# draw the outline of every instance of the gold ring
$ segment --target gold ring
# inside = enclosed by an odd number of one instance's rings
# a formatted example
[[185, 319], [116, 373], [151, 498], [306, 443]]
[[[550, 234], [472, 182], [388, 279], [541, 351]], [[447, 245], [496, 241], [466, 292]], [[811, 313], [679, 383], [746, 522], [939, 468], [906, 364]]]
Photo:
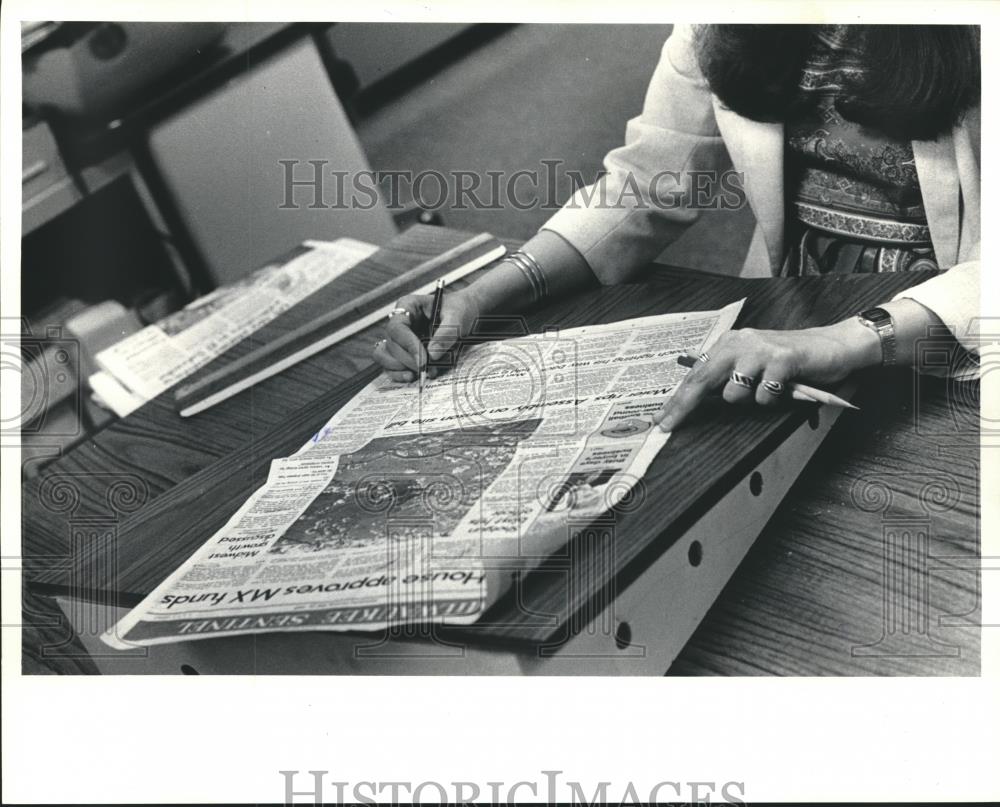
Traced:
[[392, 319], [395, 315], [404, 315], [408, 317], [412, 315], [410, 313], [407, 309], [400, 307], [395, 307], [388, 315], [388, 319]]
[[755, 382], [754, 378], [738, 372], [737, 371], [733, 371], [730, 377], [731, 382], [736, 385], [748, 389], [753, 389]]
[[782, 382], [764, 379], [761, 383], [761, 385], [765, 391], [775, 396], [780, 396], [784, 393], [785, 386]]

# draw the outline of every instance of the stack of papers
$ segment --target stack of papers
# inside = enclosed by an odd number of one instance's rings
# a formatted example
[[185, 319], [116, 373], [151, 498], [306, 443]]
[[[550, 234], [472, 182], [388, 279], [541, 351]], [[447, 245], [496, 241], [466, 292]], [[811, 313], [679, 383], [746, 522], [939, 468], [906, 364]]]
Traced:
[[238, 283], [218, 289], [103, 351], [95, 357], [100, 370], [89, 378], [95, 397], [119, 416], [124, 416], [198, 370], [323, 286], [339, 277], [377, 250], [378, 246], [343, 237], [333, 242], [308, 241], [303, 245], [309, 250], [282, 265], [267, 265]]

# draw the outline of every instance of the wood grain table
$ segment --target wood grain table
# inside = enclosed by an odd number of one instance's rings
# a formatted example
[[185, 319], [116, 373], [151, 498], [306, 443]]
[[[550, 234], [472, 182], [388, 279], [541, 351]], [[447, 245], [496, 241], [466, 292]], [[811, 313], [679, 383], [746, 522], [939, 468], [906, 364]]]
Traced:
[[[895, 371], [861, 379], [861, 414], [844, 415], [669, 672], [673, 674], [978, 674], [978, 386]], [[194, 418], [181, 420], [165, 394], [49, 466], [23, 488], [24, 565], [36, 611], [44, 594], [67, 593], [126, 604], [137, 602], [211, 534], [264, 478], [270, 459], [290, 453], [374, 375], [369, 358], [374, 328]], [[807, 405], [775, 413], [737, 410], [714, 403], [671, 439], [647, 474], [648, 503], [621, 516], [614, 567], [599, 570], [585, 552], [571, 552], [577, 570], [593, 583], [587, 592], [569, 592], [544, 568], [528, 576], [473, 629], [452, 630], [453, 639], [530, 646], [552, 642], [609, 590], [626, 585], [729, 485], [810, 416]], [[670, 311], [708, 309], [747, 296], [741, 327], [798, 327], [834, 321], [922, 279], [915, 275], [842, 276], [833, 278], [741, 280], [653, 266], [639, 283], [591, 290], [528, 315], [527, 328], [569, 327]], [[419, 227], [409, 230], [337, 287], [336, 295], [359, 294], [468, 236], [442, 228]], [[335, 303], [320, 292], [238, 347], [231, 357], [304, 322]], [[50, 657], [57, 668], [71, 643], [51, 651], [31, 647], [31, 658]], [[941, 362], [942, 342], [931, 338], [924, 349], [928, 363]], [[526, 618], [531, 613], [559, 614], [557, 621]], [[84, 669], [87, 661], [77, 659], [63, 669]], [[51, 627], [38, 639], [52, 644]]]

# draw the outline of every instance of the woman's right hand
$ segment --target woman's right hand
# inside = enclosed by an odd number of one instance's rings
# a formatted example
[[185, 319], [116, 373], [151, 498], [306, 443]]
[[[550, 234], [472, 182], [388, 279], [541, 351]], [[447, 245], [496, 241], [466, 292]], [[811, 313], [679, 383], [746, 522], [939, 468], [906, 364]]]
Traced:
[[408, 295], [399, 300], [395, 307], [409, 313], [396, 313], [388, 321], [383, 338], [377, 343], [373, 353], [374, 360], [383, 367], [387, 376], [400, 383], [414, 382], [422, 368], [427, 367], [428, 377], [434, 378], [442, 369], [437, 366], [427, 366], [428, 354], [431, 361], [438, 361], [462, 338], [470, 333], [479, 314], [478, 306], [468, 289], [444, 293], [439, 326], [425, 350], [418, 334], [426, 333], [432, 312], [433, 294]]

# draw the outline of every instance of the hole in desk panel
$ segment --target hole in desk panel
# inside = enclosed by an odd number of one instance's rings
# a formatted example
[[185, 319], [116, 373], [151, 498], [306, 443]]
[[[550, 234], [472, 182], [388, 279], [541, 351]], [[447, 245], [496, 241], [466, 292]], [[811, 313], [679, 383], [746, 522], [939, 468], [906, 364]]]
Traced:
[[755, 497], [761, 494], [763, 487], [763, 479], [762, 474], [758, 471], [756, 471], [751, 474], [749, 482], [750, 493]]
[[180, 669], [181, 673], [185, 675], [200, 675], [200, 673], [192, 666], [188, 664], [181, 664]]
[[817, 406], [809, 415], [807, 421], [810, 428], [815, 431], [819, 428], [820, 423], [819, 410]]
[[629, 623], [623, 621], [618, 626], [615, 633], [615, 643], [617, 648], [621, 650], [626, 649], [631, 644], [632, 638], [632, 631]]
[[696, 567], [700, 565], [703, 557], [703, 548], [701, 542], [697, 541], [693, 541], [689, 547], [688, 552], [688, 559], [691, 566]]

